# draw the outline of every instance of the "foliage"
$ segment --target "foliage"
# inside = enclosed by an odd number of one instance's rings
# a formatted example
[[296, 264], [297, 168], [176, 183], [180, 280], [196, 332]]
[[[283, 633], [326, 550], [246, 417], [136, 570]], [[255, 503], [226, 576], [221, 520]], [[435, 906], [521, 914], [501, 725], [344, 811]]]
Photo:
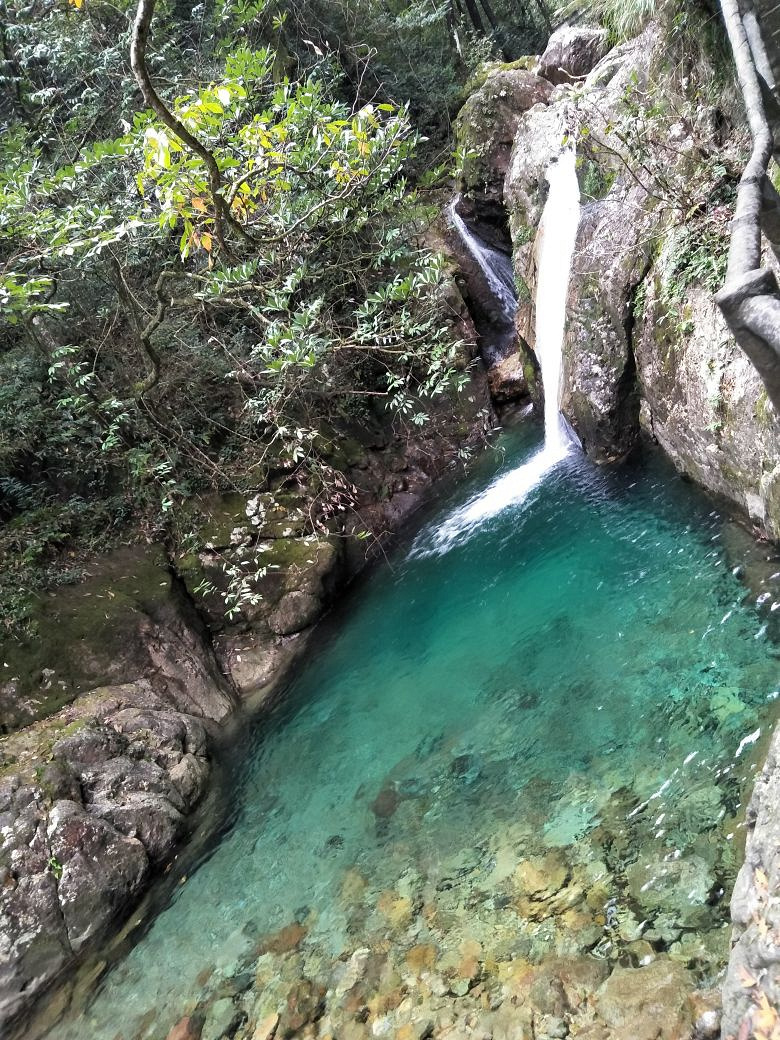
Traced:
[[[302, 34], [317, 4], [286, 9], [270, 0], [225, 0], [214, 13], [179, 14], [177, 4], [159, 8], [148, 66], [170, 115], [202, 146], [197, 152], [156, 112], [139, 110], [138, 92], [126, 62], [132, 9], [98, 0], [52, 2], [7, 13], [1, 36], [7, 74], [0, 87], [8, 130], [0, 144], [0, 515], [0, 551], [9, 562], [0, 593], [7, 618], [24, 619], [26, 594], [57, 573], [78, 573], [80, 553], [104, 544], [133, 517], [154, 537], [176, 537], [179, 505], [203, 489], [256, 489], [271, 477], [316, 486], [323, 517], [344, 483], [324, 452], [319, 431], [389, 410], [398, 426], [429, 422], [436, 401], [462, 385], [460, 350], [447, 318], [442, 260], [419, 245], [431, 214], [405, 179], [419, 142], [406, 106], [365, 95], [370, 76], [363, 61], [360, 84], [350, 63], [360, 51], [354, 21], [349, 52]], [[438, 14], [424, 3], [397, 5], [382, 21], [378, 6], [346, 3], [320, 10], [329, 23], [369, 10], [366, 28], [415, 39], [415, 26], [439, 33]], [[243, 570], [233, 580], [237, 596], [251, 595]], [[216, 186], [205, 155], [212, 157], [220, 179]]]
[[730, 66], [730, 58], [716, 0], [695, 0], [681, 5], [670, 0], [557, 0], [556, 11], [560, 18], [585, 18], [597, 21], [607, 27], [614, 42], [626, 41], [638, 35], [650, 21], [657, 22], [668, 49], [707, 54], [717, 66]]

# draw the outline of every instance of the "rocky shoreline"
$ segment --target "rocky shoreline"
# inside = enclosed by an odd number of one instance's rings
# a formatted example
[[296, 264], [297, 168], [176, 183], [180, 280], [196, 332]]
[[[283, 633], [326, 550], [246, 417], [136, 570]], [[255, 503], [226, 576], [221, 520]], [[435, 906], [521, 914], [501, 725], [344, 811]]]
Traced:
[[[214, 748], [237, 718], [271, 707], [276, 690], [305, 651], [315, 623], [350, 580], [422, 502], [429, 487], [453, 462], [459, 449], [483, 438], [494, 420], [485, 374], [478, 366], [449, 420], [438, 423], [436, 436], [413, 443], [379, 426], [339, 445], [351, 457], [339, 460], [352, 480], [348, 526], [333, 521], [328, 529], [312, 528], [305, 493], [271, 489], [252, 495], [201, 499], [193, 519], [194, 551], [172, 559], [162, 546], [129, 545], [93, 562], [91, 578], [41, 598], [36, 619], [39, 636], [4, 643], [0, 704], [5, 735], [0, 734], [0, 1023], [4, 1030], [22, 1022], [38, 1000], [116, 931], [192, 828], [198, 807], [214, 784]], [[227, 567], [243, 555], [259, 560], [253, 596], [228, 620], [221, 593]], [[453, 287], [453, 321], [473, 344], [475, 335], [461, 297]], [[374, 532], [368, 541], [357, 532]]]

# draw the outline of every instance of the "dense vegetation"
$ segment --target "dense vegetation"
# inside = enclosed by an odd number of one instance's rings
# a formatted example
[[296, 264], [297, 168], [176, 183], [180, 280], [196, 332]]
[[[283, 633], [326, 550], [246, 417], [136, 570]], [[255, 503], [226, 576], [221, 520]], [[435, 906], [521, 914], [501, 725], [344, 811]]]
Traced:
[[448, 128], [469, 73], [484, 57], [513, 55], [543, 40], [547, 14], [540, 0], [433, 2], [223, 0], [190, 8], [173, 0], [141, 6], [105, 0], [34, 0], [0, 6], [0, 119], [4, 125], [0, 153], [0, 552], [5, 562], [1, 597], [7, 624], [23, 618], [31, 586], [44, 579], [50, 561], [59, 579], [77, 573], [78, 551], [108, 543], [132, 519], [161, 536], [173, 537], [178, 505], [202, 488], [258, 488], [271, 470], [288, 470], [298, 482], [335, 480], [327, 433], [389, 407], [403, 423], [425, 423], [431, 400], [456, 386], [458, 349], [443, 315], [441, 259], [420, 247], [430, 212], [407, 179], [426, 189], [442, 172], [424, 170], [449, 154]]

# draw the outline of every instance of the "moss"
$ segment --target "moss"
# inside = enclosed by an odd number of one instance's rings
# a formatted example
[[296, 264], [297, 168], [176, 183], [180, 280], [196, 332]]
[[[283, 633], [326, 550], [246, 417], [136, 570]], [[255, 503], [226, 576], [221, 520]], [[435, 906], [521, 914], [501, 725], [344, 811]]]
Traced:
[[0, 694], [0, 732], [8, 732], [54, 714], [73, 701], [80, 691], [112, 681], [114, 664], [126, 656], [128, 633], [137, 628], [138, 614], [155, 617], [171, 602], [171, 578], [166, 557], [161, 547], [126, 547], [101, 559], [98, 571], [80, 585], [64, 587], [37, 600], [33, 607], [34, 629], [42, 634], [0, 641], [0, 652], [4, 664]]
[[499, 62], [495, 61], [483, 62], [467, 81], [464, 87], [462, 96], [465, 100], [484, 86], [489, 76], [496, 71], [533, 71], [536, 66], [538, 59], [535, 55], [525, 55], [511, 62]]
[[531, 242], [534, 238], [537, 230], [523, 223], [518, 223], [512, 227], [512, 240], [515, 248], [519, 248]]
[[762, 427], [767, 428], [774, 424], [773, 415], [770, 409], [768, 395], [765, 389], [762, 388], [757, 398], [754, 413], [757, 421]]
[[578, 164], [578, 179], [582, 195], [587, 199], [597, 201], [605, 198], [609, 193], [616, 179], [617, 172], [590, 158], [583, 157]]

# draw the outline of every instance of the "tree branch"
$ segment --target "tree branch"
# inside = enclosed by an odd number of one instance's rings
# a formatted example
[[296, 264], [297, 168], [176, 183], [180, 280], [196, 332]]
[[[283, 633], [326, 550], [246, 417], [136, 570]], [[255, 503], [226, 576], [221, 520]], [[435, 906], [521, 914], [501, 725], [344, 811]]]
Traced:
[[201, 159], [206, 167], [214, 205], [215, 221], [215, 234], [218, 244], [228, 257], [234, 256], [225, 241], [224, 228], [225, 222], [248, 242], [252, 241], [251, 237], [233, 217], [221, 193], [222, 185], [221, 173], [214, 154], [168, 109], [155, 90], [146, 63], [146, 55], [149, 33], [155, 8], [156, 0], [139, 0], [132, 33], [130, 56], [132, 70], [146, 103], [181, 142]]

